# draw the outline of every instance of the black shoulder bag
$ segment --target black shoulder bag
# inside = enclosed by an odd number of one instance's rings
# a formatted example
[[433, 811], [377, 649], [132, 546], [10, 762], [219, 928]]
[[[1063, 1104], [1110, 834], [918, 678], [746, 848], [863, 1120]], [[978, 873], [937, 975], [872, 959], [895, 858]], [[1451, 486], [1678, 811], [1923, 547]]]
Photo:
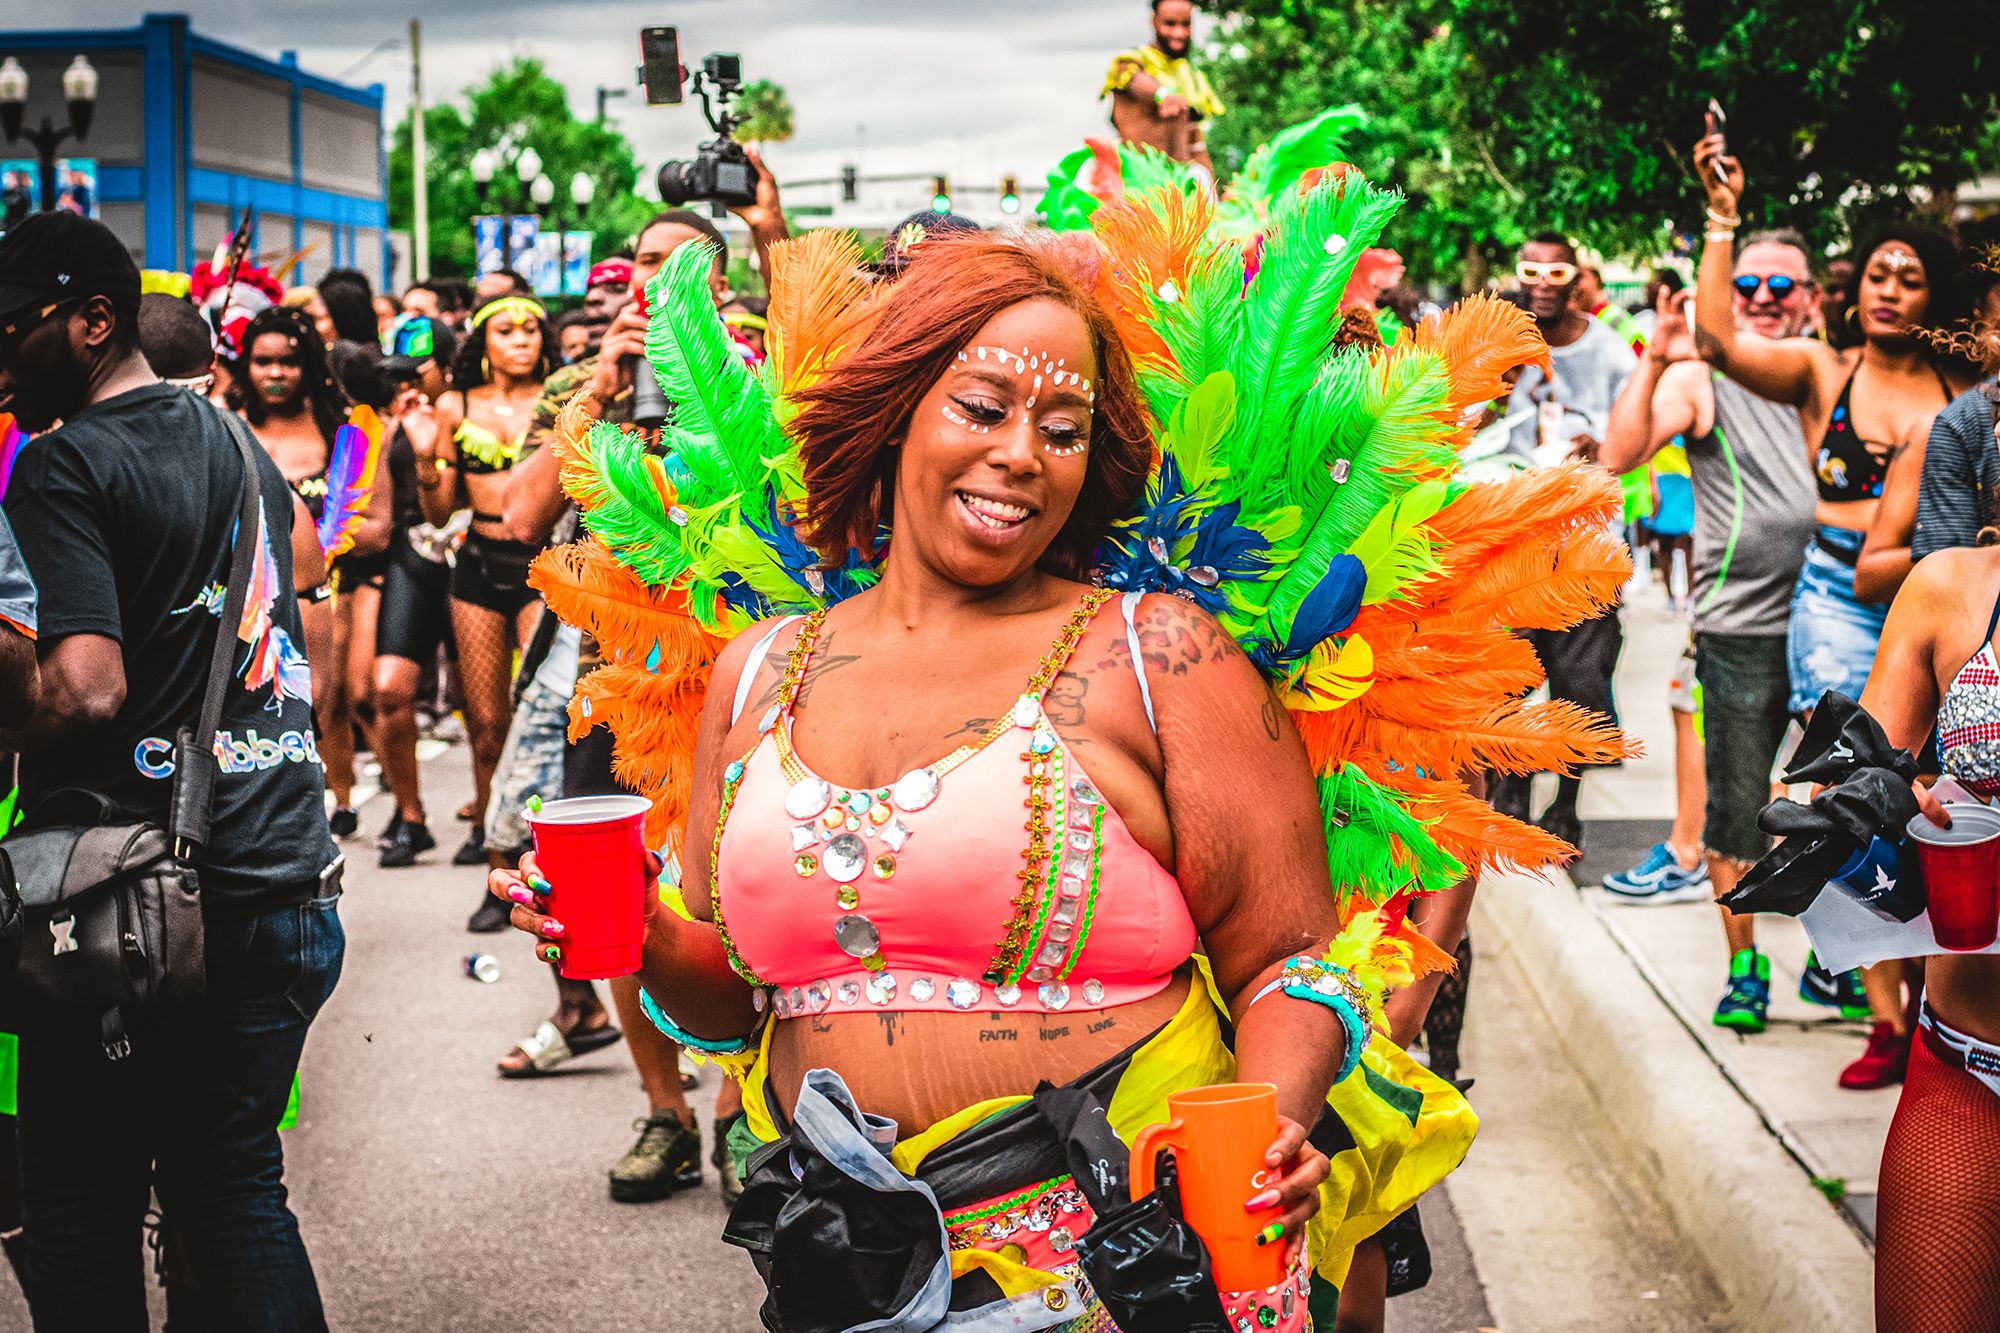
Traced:
[[114, 1061], [131, 1053], [125, 1020], [201, 998], [205, 983], [203, 917], [194, 862], [208, 839], [217, 766], [213, 748], [260, 535], [260, 488], [254, 443], [240, 420], [223, 414], [243, 460], [244, 480], [229, 578], [196, 725], [179, 730], [167, 827], [128, 820], [103, 797], [84, 790], [58, 790], [39, 802], [18, 831], [0, 841], [0, 921], [16, 903], [21, 931], [19, 962], [4, 985], [4, 1018], [11, 1029], [96, 1017], [105, 1054]]

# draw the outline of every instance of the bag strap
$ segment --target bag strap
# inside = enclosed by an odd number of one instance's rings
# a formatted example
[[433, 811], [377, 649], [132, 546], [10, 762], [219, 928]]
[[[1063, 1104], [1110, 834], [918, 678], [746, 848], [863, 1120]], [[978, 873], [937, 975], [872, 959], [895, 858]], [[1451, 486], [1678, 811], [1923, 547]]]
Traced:
[[192, 730], [181, 730], [169, 824], [176, 856], [185, 861], [197, 857], [208, 838], [217, 765], [212, 754], [249, 586], [261, 538], [262, 517], [257, 445], [245, 424], [234, 413], [220, 412], [242, 460], [243, 480], [234, 536], [231, 568], [197, 722]]

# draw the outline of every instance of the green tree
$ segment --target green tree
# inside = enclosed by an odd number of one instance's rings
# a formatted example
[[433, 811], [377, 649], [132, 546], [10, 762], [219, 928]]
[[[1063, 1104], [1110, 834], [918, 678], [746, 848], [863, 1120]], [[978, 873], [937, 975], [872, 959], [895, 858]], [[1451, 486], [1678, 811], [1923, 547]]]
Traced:
[[794, 135], [794, 110], [783, 87], [769, 80], [756, 80], [745, 84], [737, 101], [737, 111], [746, 118], [736, 131], [738, 138], [760, 144], [789, 140]]
[[[656, 206], [634, 195], [638, 166], [630, 144], [615, 128], [573, 115], [564, 89], [536, 59], [517, 58], [465, 92], [459, 100], [426, 108], [431, 264], [433, 274], [469, 276], [475, 261], [471, 218], [479, 213], [528, 210], [509, 165], [503, 164], [487, 204], [480, 204], [470, 169], [475, 152], [511, 141], [516, 150], [533, 146], [557, 191], [552, 213], [570, 228], [594, 230], [593, 259], [626, 245]], [[394, 133], [390, 157], [390, 225], [408, 229], [412, 215], [411, 125], [407, 114]], [[570, 182], [579, 171], [593, 178], [596, 194], [585, 216], [576, 218], [570, 200]]]
[[1352, 148], [1357, 166], [1412, 193], [1421, 212], [1398, 221], [1394, 238], [1421, 272], [1453, 274], [1469, 255], [1498, 258], [1528, 232], [1551, 226], [1612, 252], [1658, 253], [1670, 227], [1698, 229], [1703, 208], [1688, 156], [1711, 96], [1728, 109], [1730, 149], [1743, 159], [1752, 189], [1746, 205], [1752, 224], [1797, 226], [1820, 246], [1838, 245], [1889, 215], [1947, 214], [1953, 191], [1982, 168], [2000, 91], [2000, 31], [1952, 0], [1602, 0], [1583, 6], [1564, 0], [1223, 0], [1225, 21], [1211, 68], [1232, 108], [1210, 137], [1227, 148], [1255, 142], [1317, 106], [1353, 101], [1380, 119]]

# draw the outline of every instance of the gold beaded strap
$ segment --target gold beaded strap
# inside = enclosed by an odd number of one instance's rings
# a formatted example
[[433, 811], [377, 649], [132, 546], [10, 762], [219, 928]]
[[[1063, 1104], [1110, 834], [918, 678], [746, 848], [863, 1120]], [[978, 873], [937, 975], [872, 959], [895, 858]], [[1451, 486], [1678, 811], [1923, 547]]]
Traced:
[[[1039, 701], [1055, 681], [1100, 607], [1115, 594], [1111, 589], [1091, 588], [1039, 664], [1020, 698]], [[809, 615], [795, 640], [781, 684], [777, 706], [781, 716], [791, 716], [816, 639], [827, 614], [826, 607]], [[1012, 706], [995, 719], [981, 735], [925, 767], [939, 780], [1018, 726]], [[781, 771], [794, 784], [812, 775], [793, 750], [789, 728], [778, 728], [775, 737]]]
[[[1036, 902], [1051, 865], [1050, 793], [1058, 767], [1052, 753], [1037, 754], [1031, 746], [1020, 755], [1025, 764], [1028, 847], [1023, 851], [1024, 868], [1017, 873], [1021, 882], [1006, 929], [983, 976], [992, 985], [1006, 984], [1021, 973], [1024, 955], [1033, 937]], [[1016, 706], [1001, 720], [1005, 730], [1039, 721], [1041, 700], [1067, 663], [1099, 608], [1114, 595], [1111, 589], [1095, 588], [1086, 593], [1060, 635], [1043, 658]]]

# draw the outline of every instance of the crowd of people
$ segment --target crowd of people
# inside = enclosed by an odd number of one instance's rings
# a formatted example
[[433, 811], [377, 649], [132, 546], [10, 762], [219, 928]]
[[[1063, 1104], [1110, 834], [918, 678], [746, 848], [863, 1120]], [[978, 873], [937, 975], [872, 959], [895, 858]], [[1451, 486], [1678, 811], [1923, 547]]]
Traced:
[[[391, 873], [437, 857], [464, 869], [468, 932], [531, 934], [555, 991], [546, 1017], [496, 1060], [498, 1078], [533, 1079], [623, 1042], [644, 1096], [633, 1147], [607, 1169], [610, 1197], [636, 1204], [715, 1181], [763, 1278], [769, 1327], [1139, 1328], [1190, 1286], [1238, 1327], [1380, 1329], [1383, 1303], [1429, 1269], [1418, 1203], [1471, 1143], [1457, 1049], [1471, 959], [1464, 926], [1482, 869], [1572, 863], [1583, 847], [1582, 783], [1629, 752], [1615, 729], [1626, 545], [1649, 546], [1691, 638], [1672, 688], [1677, 810], [1669, 836], [1603, 887], [1643, 904], [1731, 896], [1773, 845], [1762, 824], [1793, 731], [1837, 695], [1856, 700], [1928, 771], [1992, 794], [1999, 577], [1994, 373], [2000, 278], [1969, 240], [1905, 222], [1834, 261], [1819, 238], [1741, 229], [1752, 188], [1716, 133], [1693, 150], [1707, 221], [1691, 281], [1664, 259], [1630, 310], [1570, 237], [1545, 231], [1519, 247], [1510, 283], [1442, 312], [1375, 242], [1396, 204], [1331, 161], [1257, 204], [1255, 245], [1230, 231], [1202, 128], [1226, 109], [1190, 57], [1192, 4], [1154, 0], [1152, 42], [1115, 56], [1103, 88], [1120, 141], [1188, 170], [1189, 190], [1142, 193], [1099, 179], [1085, 237], [1038, 237], [924, 212], [891, 229], [876, 262], [831, 232], [791, 239], [770, 170], [738, 214], [768, 292], [732, 291], [729, 241], [701, 211], [664, 210], [593, 268], [576, 309], [554, 312], [509, 268], [383, 292], [352, 268], [295, 287], [227, 248], [183, 279], [141, 273], [108, 227], [66, 211], [22, 217], [0, 239], [0, 406], [19, 427], [0, 466], [0, 723], [34, 832], [71, 790], [180, 829], [188, 756], [217, 756], [212, 823], [184, 849], [200, 880], [207, 996], [188, 1010], [41, 1017], [21, 1029], [15, 1151], [0, 1170], [0, 1233], [41, 1329], [144, 1328], [136, 1236], [157, 1193], [176, 1322], [226, 1329], [322, 1329], [322, 1299], [285, 1193], [278, 1131], [309, 1029], [343, 970], [342, 876], [361, 843]], [[1883, 1164], [1877, 1313], [1884, 1329], [1979, 1329], [2000, 1311], [1994, 962], [1957, 955], [1807, 972], [1800, 994], [1871, 1025], [1841, 1087], [1906, 1086]], [[1171, 1223], [1127, 1212], [1123, 1142], [1188, 1089], [1244, 1079], [1276, 1088], [1277, 1130], [1246, 1200], [1275, 1281], [1233, 1288], [1201, 1265], [1150, 1288], [1089, 1238]], [[537, 801], [638, 791], [655, 807], [644, 966], [607, 987], [563, 975], [563, 910], [529, 849]], [[1766, 1027], [1772, 974], [1749, 915], [1721, 910], [1727, 973], [1714, 1024], [1748, 1035]], [[1421, 361], [1447, 386], [1420, 424], [1373, 430], [1386, 377]], [[419, 743], [461, 720], [471, 790], [427, 794]], [[232, 644], [216, 736], [188, 738], [217, 643]], [[829, 1237], [893, 1226], [909, 1243], [871, 1268]], [[706, 1127], [691, 1109], [692, 1054], [728, 1072]], [[621, 448], [654, 489], [641, 509], [600, 475]], [[379, 829], [360, 823], [370, 766], [390, 799]], [[1344, 266], [1330, 289], [1296, 255]]]

